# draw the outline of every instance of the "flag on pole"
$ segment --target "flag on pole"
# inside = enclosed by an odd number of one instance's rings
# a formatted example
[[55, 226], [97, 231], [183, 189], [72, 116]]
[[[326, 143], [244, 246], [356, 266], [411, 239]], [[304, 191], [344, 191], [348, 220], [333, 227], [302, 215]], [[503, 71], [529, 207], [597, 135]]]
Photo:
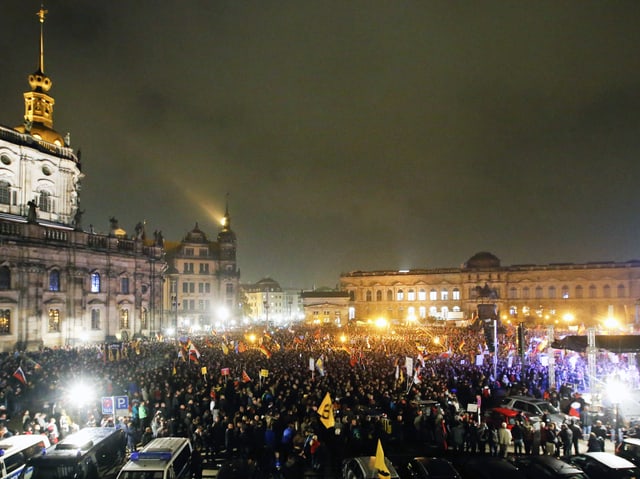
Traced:
[[380, 439], [378, 439], [377, 447], [376, 452], [374, 463], [374, 467], [377, 471], [379, 479], [386, 479], [390, 477], [390, 473], [388, 467], [386, 466], [384, 453]]
[[259, 350], [268, 358], [266, 359], [270, 359], [272, 354], [264, 345], [260, 345], [259, 348]]
[[251, 382], [252, 380], [245, 370], [243, 370], [242, 373], [242, 381], [246, 383], [247, 382]]
[[259, 375], [260, 377], [264, 377], [265, 378], [269, 376], [269, 371], [266, 369], [261, 369]]
[[28, 384], [27, 383], [26, 375], [25, 374], [21, 367], [19, 366], [15, 372], [13, 373], [13, 377], [17, 379], [19, 381], [24, 385]]
[[201, 356], [199, 351], [197, 349], [193, 344], [190, 344], [189, 351], [189, 360], [192, 361], [197, 364], [199, 361], [200, 356]]
[[318, 410], [318, 414], [320, 415], [320, 420], [324, 426], [328, 429], [335, 426], [335, 420], [333, 412], [333, 404], [330, 397], [330, 394], [327, 392]]

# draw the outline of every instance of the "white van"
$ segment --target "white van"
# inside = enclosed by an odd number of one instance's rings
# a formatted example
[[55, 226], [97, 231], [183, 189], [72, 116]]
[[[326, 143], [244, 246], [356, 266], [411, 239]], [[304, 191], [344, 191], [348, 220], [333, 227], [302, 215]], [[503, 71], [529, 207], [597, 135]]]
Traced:
[[191, 478], [191, 463], [192, 447], [189, 439], [174, 437], [155, 438], [140, 451], [131, 453], [130, 459], [120, 472], [116, 479], [186, 479]]
[[1, 479], [17, 478], [28, 459], [36, 455], [41, 454], [42, 450], [47, 448], [51, 445], [48, 439], [45, 435], [31, 435], [17, 435], [0, 439], [0, 475]]

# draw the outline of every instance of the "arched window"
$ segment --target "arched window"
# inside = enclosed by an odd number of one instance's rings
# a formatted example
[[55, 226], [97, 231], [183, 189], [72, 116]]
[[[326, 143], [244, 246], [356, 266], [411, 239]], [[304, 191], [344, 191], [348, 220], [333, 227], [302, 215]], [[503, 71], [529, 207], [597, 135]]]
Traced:
[[365, 294], [365, 299], [367, 302], [371, 302], [372, 300], [372, 292], [369, 290], [367, 290]]
[[416, 297], [415, 290], [413, 289], [409, 289], [407, 293], [407, 300], [410, 301], [415, 301]]
[[448, 290], [444, 289], [441, 292], [441, 300], [446, 301], [449, 299], [449, 295]]
[[530, 297], [530, 290], [528, 286], [524, 286], [522, 290], [522, 298], [525, 299], [529, 299]]
[[11, 273], [9, 268], [5, 266], [1, 267], [0, 268], [0, 290], [7, 290], [11, 289]]
[[38, 205], [39, 209], [43, 212], [52, 212], [52, 208], [53, 200], [51, 194], [47, 191], [44, 190], [40, 192], [38, 201]]
[[626, 289], [624, 285], [623, 284], [619, 284], [617, 288], [617, 297], [620, 298], [624, 298], [626, 295]]
[[567, 285], [563, 285], [561, 291], [562, 299], [569, 299], [569, 288]]
[[517, 297], [517, 291], [516, 287], [511, 287], [510, 286], [508, 295], [509, 299], [516, 299]]
[[551, 300], [552, 299], [556, 298], [556, 290], [555, 286], [550, 286], [548, 289], [548, 296]]
[[422, 287], [418, 292], [418, 300], [421, 301], [425, 301], [426, 299], [426, 292]]
[[10, 184], [6, 181], [0, 181], [0, 204], [10, 204]]
[[426, 307], [424, 306], [420, 306], [419, 309], [419, 316], [421, 319], [425, 319], [426, 317]]
[[437, 300], [437, 290], [435, 289], [431, 289], [429, 294], [429, 298], [432, 302], [433, 301]]
[[535, 295], [536, 299], [542, 299], [543, 295], [543, 289], [541, 286], [537, 286], [535, 290]]
[[98, 272], [95, 272], [91, 273], [91, 282], [90, 291], [93, 293], [99, 293], [101, 289], [101, 280], [100, 275]]
[[387, 297], [386, 299], [388, 302], [393, 301], [393, 294], [392, 290], [387, 290]]
[[460, 295], [460, 291], [458, 288], [454, 288], [452, 292], [452, 299], [455, 301], [457, 301], [461, 299]]
[[512, 317], [517, 317], [518, 315], [518, 307], [516, 306], [511, 306], [509, 309], [509, 315]]
[[575, 289], [575, 297], [578, 299], [582, 299], [583, 297], [583, 288], [581, 285], [577, 285]]
[[376, 301], [380, 302], [381, 300], [382, 302], [382, 292], [383, 291], [380, 290], [376, 291]]
[[606, 298], [610, 298], [611, 296], [611, 289], [609, 285], [608, 284], [603, 287], [603, 296]]
[[403, 301], [404, 299], [404, 293], [402, 289], [401, 289], [397, 291], [397, 296], [396, 294], [397, 300], [398, 301]]
[[11, 332], [11, 312], [8, 308], [4, 310], [0, 310], [0, 335], [9, 335]]
[[355, 293], [352, 289], [351, 291], [350, 289], [349, 294], [350, 301], [355, 301]]
[[597, 290], [596, 286], [592, 284], [592, 285], [589, 286], [589, 298], [596, 298], [597, 296]]
[[49, 274], [49, 291], [53, 291], [56, 292], [60, 291], [60, 274], [59, 270], [52, 270]]

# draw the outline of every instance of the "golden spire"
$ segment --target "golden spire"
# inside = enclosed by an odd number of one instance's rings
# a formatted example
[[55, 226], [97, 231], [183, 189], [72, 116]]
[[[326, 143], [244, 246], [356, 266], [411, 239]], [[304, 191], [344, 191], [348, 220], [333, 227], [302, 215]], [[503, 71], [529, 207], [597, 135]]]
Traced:
[[44, 73], [44, 23], [45, 17], [48, 11], [44, 9], [44, 4], [41, 4], [41, 9], [35, 14], [38, 16], [40, 24], [40, 46], [39, 67], [39, 71]]

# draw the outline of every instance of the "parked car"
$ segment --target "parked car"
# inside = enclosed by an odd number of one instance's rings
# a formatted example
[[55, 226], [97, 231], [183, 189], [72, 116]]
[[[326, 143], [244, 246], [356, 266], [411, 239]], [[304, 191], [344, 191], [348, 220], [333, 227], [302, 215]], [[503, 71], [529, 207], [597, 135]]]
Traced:
[[512, 459], [515, 466], [523, 472], [527, 479], [591, 479], [580, 469], [573, 465], [551, 456], [544, 455], [540, 456], [518, 456]]
[[463, 479], [527, 479], [523, 472], [517, 468], [514, 464], [502, 458], [490, 456], [479, 455], [477, 456], [460, 456], [452, 458], [454, 466], [459, 472]]
[[447, 459], [435, 457], [417, 457], [410, 460], [404, 468], [402, 477], [408, 479], [462, 479], [459, 473], [455, 468]]
[[640, 439], [636, 438], [625, 438], [616, 450], [616, 455], [620, 456], [632, 462], [637, 466], [640, 466]]
[[556, 422], [558, 426], [570, 418], [569, 416], [563, 413], [549, 402], [544, 400], [526, 396], [507, 396], [502, 401], [501, 406], [507, 408], [514, 409], [525, 412], [531, 417], [536, 416], [541, 418], [545, 417], [551, 421]]
[[624, 458], [608, 452], [589, 452], [571, 456], [567, 461], [578, 467], [584, 471], [590, 479], [637, 479], [639, 471], [636, 466], [631, 462]]
[[[374, 465], [375, 463], [375, 456], [361, 456], [359, 457], [355, 457], [345, 460], [342, 467], [342, 479], [379, 479], [378, 471]], [[394, 466], [389, 459], [385, 457], [385, 464], [390, 474], [389, 479], [399, 479], [399, 476]]]

